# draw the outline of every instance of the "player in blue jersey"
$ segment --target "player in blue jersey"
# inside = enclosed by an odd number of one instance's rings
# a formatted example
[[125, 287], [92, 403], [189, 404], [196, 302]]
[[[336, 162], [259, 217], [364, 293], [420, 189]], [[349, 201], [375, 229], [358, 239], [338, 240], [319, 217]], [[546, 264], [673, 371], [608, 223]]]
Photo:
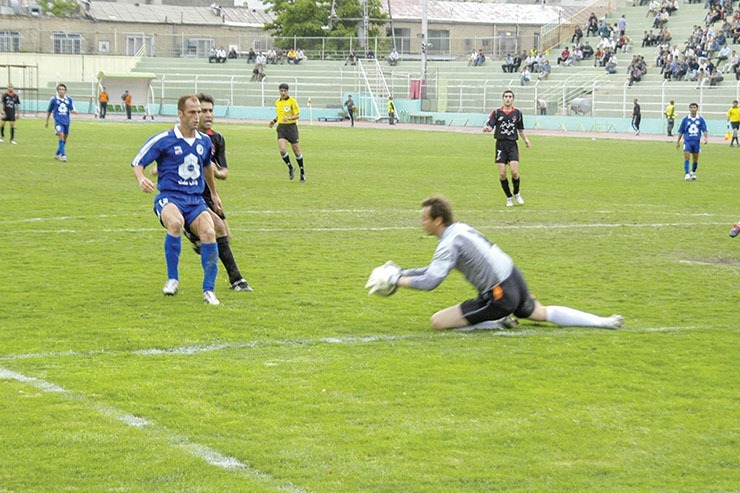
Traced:
[[[690, 113], [682, 119], [678, 130], [678, 136], [676, 144], [676, 149], [680, 148], [682, 137], [684, 141], [684, 163], [685, 181], [696, 180], [697, 178], [696, 173], [698, 166], [699, 155], [701, 151], [700, 147], [702, 136], [704, 137], [704, 144], [708, 144], [708, 132], [706, 123], [702, 116], [698, 116], [698, 103], [690, 103], [689, 107]], [[689, 169], [689, 160], [691, 156], [692, 162], [691, 172]]]
[[[164, 247], [168, 278], [162, 293], [171, 296], [177, 293], [179, 285], [178, 267], [181, 248], [181, 238], [186, 224], [201, 240], [201, 260], [204, 272], [203, 287], [203, 300], [212, 306], [221, 304], [214, 293], [218, 264], [218, 250], [214, 225], [203, 195], [205, 184], [209, 187], [216, 212], [221, 211], [221, 202], [216, 190], [214, 170], [212, 163], [212, 142], [210, 137], [197, 131], [201, 108], [197, 97], [193, 95], [181, 96], [178, 102], [178, 115], [180, 123], [170, 130], [159, 133], [148, 139], [132, 161], [133, 172], [143, 193], [152, 193], [157, 188], [159, 193], [154, 200], [154, 211], [167, 231]], [[156, 186], [145, 174], [145, 167], [156, 161], [158, 181]]]
[[75, 110], [72, 98], [66, 95], [67, 88], [65, 84], [60, 84], [56, 87], [57, 95], [51, 98], [48, 106], [45, 124], [45, 127], [48, 128], [50, 116], [54, 114], [55, 133], [58, 137], [58, 147], [56, 152], [54, 158], [63, 161], [67, 161], [66, 152], [66, 143], [71, 122], [70, 115], [79, 113]]

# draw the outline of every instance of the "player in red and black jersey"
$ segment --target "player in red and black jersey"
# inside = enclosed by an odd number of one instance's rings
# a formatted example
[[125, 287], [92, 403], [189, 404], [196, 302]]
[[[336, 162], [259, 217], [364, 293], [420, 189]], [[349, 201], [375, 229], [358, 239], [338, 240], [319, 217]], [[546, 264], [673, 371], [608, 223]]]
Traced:
[[14, 91], [14, 87], [12, 84], [8, 84], [7, 92], [3, 93], [1, 99], [0, 115], [2, 122], [0, 129], [0, 142], [3, 142], [5, 134], [5, 128], [6, 122], [10, 122], [10, 127], [11, 143], [16, 145], [15, 136], [15, 122], [18, 116], [17, 111], [20, 105], [20, 100], [18, 94]]
[[[521, 111], [513, 106], [515, 96], [512, 91], [506, 90], [503, 94], [503, 106], [491, 112], [483, 130], [485, 132], [494, 132], [494, 137], [496, 141], [496, 149], [495, 162], [498, 167], [501, 186], [507, 198], [505, 204], [509, 207], [514, 205], [514, 199], [519, 204], [525, 204], [520, 194], [519, 153], [517, 142], [518, 136], [521, 136], [525, 144], [529, 148], [531, 144], [524, 131], [523, 117]], [[513, 186], [513, 195], [510, 188], [506, 171], [507, 163], [510, 167]]]
[[[215, 207], [207, 184], [202, 195], [210, 210], [216, 232], [219, 256], [222, 263], [227, 271], [231, 288], [236, 291], [253, 292], [252, 288], [243, 277], [234, 258], [230, 245], [230, 230], [223, 210]], [[212, 157], [212, 163], [216, 165], [214, 170], [216, 179], [225, 180], [228, 176], [228, 165], [226, 157], [226, 144], [223, 135], [211, 129], [214, 118], [214, 98], [210, 95], [201, 93], [197, 95], [201, 105], [201, 110], [198, 130], [209, 136], [213, 144]], [[185, 234], [197, 250], [199, 246], [199, 238], [186, 229]]]

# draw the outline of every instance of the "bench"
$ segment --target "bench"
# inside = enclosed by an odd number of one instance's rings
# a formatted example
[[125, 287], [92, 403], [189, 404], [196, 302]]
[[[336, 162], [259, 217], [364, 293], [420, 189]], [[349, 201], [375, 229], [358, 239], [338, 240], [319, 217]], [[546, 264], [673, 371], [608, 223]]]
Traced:
[[433, 116], [425, 114], [408, 114], [408, 120], [410, 123], [433, 124]]

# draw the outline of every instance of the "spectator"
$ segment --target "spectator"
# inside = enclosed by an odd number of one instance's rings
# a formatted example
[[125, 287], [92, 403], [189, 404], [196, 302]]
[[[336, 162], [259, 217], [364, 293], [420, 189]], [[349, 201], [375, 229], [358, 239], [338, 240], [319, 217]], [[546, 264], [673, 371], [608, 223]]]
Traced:
[[611, 55], [608, 59], [604, 66], [608, 74], [616, 74], [617, 72], [617, 63], [618, 61], [616, 56], [615, 55]]
[[587, 31], [586, 35], [589, 36], [593, 35], [595, 37], [598, 33], [599, 28], [598, 19], [593, 11], [589, 17], [588, 22]]
[[543, 80], [547, 78], [550, 74], [551, 72], [551, 66], [549, 62], [549, 60], [545, 59], [540, 66], [539, 71], [540, 69], [538, 76], [538, 80]]
[[251, 63], [251, 62], [256, 60], [257, 56], [257, 55], [253, 48], [250, 48], [250, 49], [247, 56], [247, 63]]
[[478, 52], [474, 49], [471, 53], [469, 57], [468, 64], [468, 66], [473, 65], [473, 66], [477, 66], [477, 64]]
[[561, 53], [560, 57], [558, 57], [557, 61], [557, 65], [560, 65], [562, 61], [563, 62], [567, 61], [570, 57], [570, 51], [568, 47], [566, 46], [564, 50]]
[[503, 72], [508, 73], [513, 73], [514, 71], [514, 58], [511, 54], [507, 54], [504, 59], [504, 63], [502, 64], [502, 68]]
[[368, 49], [366, 53], [366, 57], [368, 60], [372, 60], [375, 59], [375, 54], [374, 50], [370, 49]]
[[387, 58], [387, 60], [390, 66], [395, 66], [398, 64], [399, 58], [399, 54], [396, 48], [394, 47], [390, 53]]
[[525, 65], [520, 74], [520, 85], [524, 85], [531, 80], [531, 74], [527, 67]]
[[[287, 55], [287, 60], [288, 64], [295, 64], [296, 59], [296, 55], [297, 55], [295, 50], [291, 48], [288, 52]], [[351, 55], [356, 62], [356, 56], [355, 58], [354, 52], [351, 52]]]
[[236, 59], [238, 58], [238, 54], [235, 48], [232, 47], [229, 52], [228, 57], [230, 59]]
[[581, 39], [583, 36], [583, 32], [580, 26], [576, 25], [573, 36], [571, 38], [571, 43], [574, 44], [579, 44]]
[[625, 15], [623, 14], [620, 18], [617, 24], [617, 28], [619, 32], [619, 35], [624, 35], [626, 31], [627, 23], [627, 21]]
[[354, 51], [350, 51], [344, 65], [356, 65], [357, 59], [356, 55], [355, 55]]
[[588, 41], [586, 41], [582, 48], [583, 58], [585, 60], [592, 59], [590, 58], [594, 56], [594, 50], [592, 46], [590, 45]]
[[294, 64], [298, 64], [307, 59], [306, 55], [305, 55], [303, 50], [300, 48], [298, 48], [295, 59]]
[[486, 59], [485, 55], [482, 49], [479, 49], [476, 60], [475, 61], [475, 66], [481, 66], [485, 63]]

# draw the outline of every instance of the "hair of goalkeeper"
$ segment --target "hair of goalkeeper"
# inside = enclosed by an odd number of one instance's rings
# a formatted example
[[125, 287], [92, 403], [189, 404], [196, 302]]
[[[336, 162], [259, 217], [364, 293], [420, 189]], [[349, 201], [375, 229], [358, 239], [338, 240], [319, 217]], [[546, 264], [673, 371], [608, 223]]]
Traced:
[[429, 207], [429, 215], [431, 219], [436, 219], [437, 217], [441, 217], [445, 226], [448, 226], [454, 222], [451, 203], [445, 197], [439, 196], [430, 196], [422, 202], [422, 207]]

